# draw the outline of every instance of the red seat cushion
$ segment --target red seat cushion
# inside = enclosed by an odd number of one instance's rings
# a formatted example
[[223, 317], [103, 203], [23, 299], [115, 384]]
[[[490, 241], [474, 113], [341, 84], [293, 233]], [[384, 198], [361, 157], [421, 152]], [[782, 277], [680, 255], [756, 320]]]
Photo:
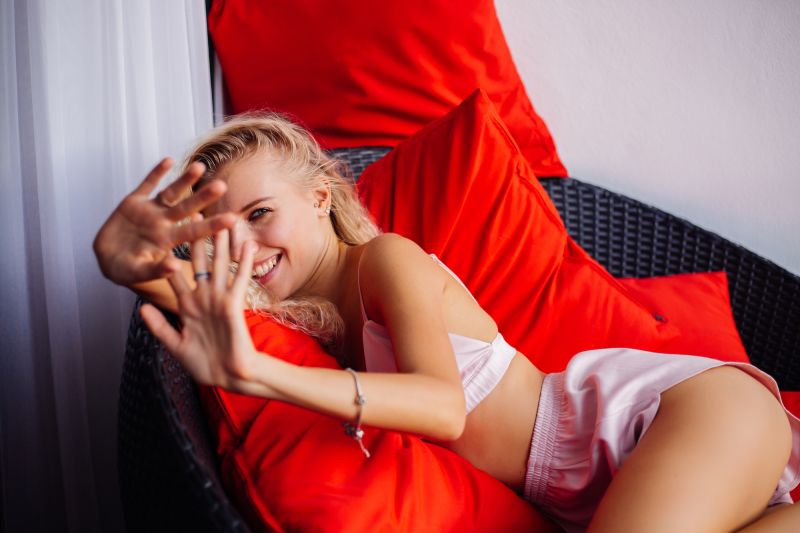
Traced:
[[[781, 391], [781, 398], [785, 406], [791, 413], [800, 418], [800, 391]], [[790, 493], [794, 502], [800, 501], [800, 486], [798, 486]]]
[[664, 339], [661, 350], [665, 352], [698, 354], [727, 361], [750, 362], [735, 324], [731, 308], [727, 274], [723, 271], [715, 272], [678, 274], [669, 276], [635, 279], [631, 278], [619, 280], [638, 300], [663, 317], [679, 330], [680, 334], [672, 338]]
[[393, 146], [452, 109], [477, 87], [484, 87], [528, 161], [538, 176], [567, 176], [547, 127], [535, 112], [513, 62], [491, 0], [404, 0], [386, 0], [368, 3], [362, 0], [253, 2], [246, 0], [216, 1], [208, 16], [209, 29], [222, 67], [231, 113], [268, 108], [292, 114], [302, 120], [326, 148], [365, 146]]
[[[257, 530], [296, 531], [552, 531], [552, 527], [533, 507], [500, 482], [474, 467], [455, 453], [411, 435], [365, 426], [364, 442], [372, 456], [366, 460], [356, 443], [344, 433], [340, 420], [282, 402], [244, 396], [216, 388], [200, 387], [201, 398], [217, 439], [223, 482], [247, 520]], [[247, 322], [257, 349], [298, 365], [337, 368], [336, 362], [309, 336], [277, 324], [259, 315], [248, 313]]]

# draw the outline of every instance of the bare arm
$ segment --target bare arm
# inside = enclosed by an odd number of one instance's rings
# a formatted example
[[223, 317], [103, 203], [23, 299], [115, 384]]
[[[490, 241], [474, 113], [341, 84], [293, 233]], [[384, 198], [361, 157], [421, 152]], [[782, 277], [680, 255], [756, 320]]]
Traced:
[[[458, 398], [449, 392], [447, 384], [434, 377], [410, 373], [385, 373], [365, 372], [358, 375], [366, 401], [362, 413], [362, 423], [371, 426], [409, 432], [441, 441], [452, 441], [460, 436], [464, 429], [465, 409], [459, 414]], [[353, 378], [346, 372], [341, 370], [297, 366], [261, 353], [246, 380], [237, 386], [237, 392], [281, 400], [346, 420], [352, 420], [357, 416]], [[463, 390], [457, 390], [460, 394], [463, 404]]]
[[[406, 431], [445, 441], [454, 440], [460, 436], [465, 425], [466, 409], [463, 388], [443, 315], [442, 302], [444, 286], [442, 271], [415, 243], [396, 235], [386, 234], [367, 244], [361, 264], [361, 289], [368, 316], [381, 322], [388, 329], [399, 373], [362, 373], [359, 378], [367, 401], [363, 409], [363, 423], [375, 426]], [[342, 418], [352, 419], [356, 414], [352, 376], [339, 370], [297, 367], [272, 358], [260, 358], [253, 369], [252, 379], [269, 390], [269, 396]]]
[[[359, 378], [367, 401], [363, 408], [363, 424], [415, 433], [438, 440], [454, 440], [462, 433], [466, 415], [464, 394], [441, 308], [443, 282], [437, 267], [416, 245], [399, 237], [381, 237], [362, 264], [362, 280], [369, 305], [385, 324], [391, 336], [400, 373], [360, 373]], [[250, 275], [252, 255], [246, 251], [233, 285], [228, 288], [226, 280], [201, 281], [193, 292], [181, 277], [170, 278], [180, 303], [183, 329], [180, 333], [173, 329], [153, 306], [144, 306], [142, 313], [149, 327], [199, 382], [219, 386], [242, 393], [281, 400], [347, 420], [356, 417], [355, 392], [352, 376], [341, 370], [300, 367], [255, 351], [241, 312], [244, 290]], [[227, 231], [218, 235], [214, 271], [222, 271], [227, 257]], [[196, 270], [206, 269], [202, 254], [193, 254]]]

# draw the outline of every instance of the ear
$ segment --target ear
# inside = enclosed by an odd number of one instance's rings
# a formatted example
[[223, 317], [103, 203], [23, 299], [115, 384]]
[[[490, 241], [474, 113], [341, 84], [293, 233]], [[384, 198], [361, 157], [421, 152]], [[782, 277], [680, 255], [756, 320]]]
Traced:
[[321, 216], [326, 214], [326, 209], [328, 209], [331, 203], [332, 197], [329, 185], [326, 180], [321, 182], [318, 186], [311, 190], [311, 193], [314, 200], [315, 208], [317, 208]]

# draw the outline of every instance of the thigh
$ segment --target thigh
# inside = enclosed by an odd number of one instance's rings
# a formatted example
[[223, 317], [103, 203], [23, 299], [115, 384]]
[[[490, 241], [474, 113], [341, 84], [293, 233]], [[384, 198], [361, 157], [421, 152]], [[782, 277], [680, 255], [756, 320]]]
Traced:
[[761, 515], [774, 491], [791, 450], [791, 435], [786, 415], [772, 393], [747, 374], [732, 367], [719, 367], [704, 372], [673, 387], [663, 393], [658, 413], [649, 428], [614, 478], [600, 504], [590, 527], [590, 531], [729, 531], [740, 528]]

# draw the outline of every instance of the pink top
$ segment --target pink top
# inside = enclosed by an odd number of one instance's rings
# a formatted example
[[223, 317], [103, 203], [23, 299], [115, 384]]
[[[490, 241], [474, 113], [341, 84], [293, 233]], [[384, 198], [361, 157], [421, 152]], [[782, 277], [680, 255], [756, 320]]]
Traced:
[[[449, 334], [465, 393], [467, 413], [471, 412], [497, 385], [506, 371], [517, 350], [506, 342], [499, 332], [491, 343], [453, 333]], [[359, 296], [361, 300], [361, 311], [364, 322], [362, 334], [365, 363], [368, 372], [398, 372], [391, 341], [385, 327], [367, 317], [361, 297], [359, 280]], [[429, 255], [466, 289], [466, 287], [456, 275], [433, 254]]]

